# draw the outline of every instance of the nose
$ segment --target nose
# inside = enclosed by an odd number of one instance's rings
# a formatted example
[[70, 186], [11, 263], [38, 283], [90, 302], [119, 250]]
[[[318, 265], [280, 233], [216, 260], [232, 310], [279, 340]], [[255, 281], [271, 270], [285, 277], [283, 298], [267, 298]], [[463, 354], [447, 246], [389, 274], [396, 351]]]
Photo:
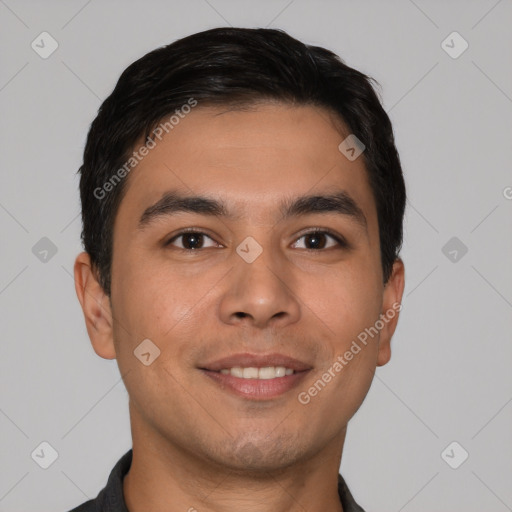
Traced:
[[296, 287], [291, 269], [284, 261], [277, 261], [277, 257], [269, 257], [271, 251], [267, 249], [254, 261], [249, 263], [234, 254], [235, 266], [228, 275], [221, 300], [219, 313], [223, 322], [227, 324], [236, 325], [247, 324], [260, 329], [271, 327], [283, 327], [298, 321], [301, 314], [300, 302], [295, 290]]

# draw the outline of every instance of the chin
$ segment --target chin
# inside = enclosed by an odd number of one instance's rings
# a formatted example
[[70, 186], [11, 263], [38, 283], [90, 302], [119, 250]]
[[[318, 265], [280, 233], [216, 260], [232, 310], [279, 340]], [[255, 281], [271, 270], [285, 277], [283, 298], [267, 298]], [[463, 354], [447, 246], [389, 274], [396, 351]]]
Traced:
[[267, 475], [270, 471], [274, 474], [284, 471], [289, 467], [303, 459], [306, 451], [302, 450], [296, 437], [290, 435], [277, 438], [268, 435], [259, 441], [252, 436], [253, 440], [241, 439], [237, 441], [231, 439], [223, 444], [221, 449], [217, 448], [212, 456], [216, 463], [237, 474], [249, 475], [253, 477]]

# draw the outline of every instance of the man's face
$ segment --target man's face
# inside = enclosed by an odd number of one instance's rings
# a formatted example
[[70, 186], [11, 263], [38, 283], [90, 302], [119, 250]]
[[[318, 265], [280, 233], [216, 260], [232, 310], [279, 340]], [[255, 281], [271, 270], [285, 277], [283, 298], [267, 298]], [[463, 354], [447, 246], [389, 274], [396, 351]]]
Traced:
[[[265, 104], [250, 112], [197, 107], [158, 143], [128, 176], [127, 188], [115, 220], [112, 269], [113, 348], [131, 400], [132, 427], [149, 438], [160, 439], [195, 456], [233, 468], [272, 469], [305, 460], [343, 442], [346, 424], [360, 406], [369, 388], [376, 365], [388, 362], [390, 333], [384, 330], [359, 351], [307, 404], [297, 398], [315, 384], [364, 329], [374, 324], [401, 292], [400, 286], [383, 285], [376, 207], [362, 157], [350, 162], [337, 147], [345, 137], [336, 129], [328, 112], [318, 108]], [[219, 372], [218, 359], [241, 355], [263, 356], [279, 354], [299, 361], [302, 367], [291, 376], [249, 380]], [[201, 197], [223, 203], [227, 216], [202, 212], [176, 211], [167, 205], [151, 209], [166, 193], [188, 197]], [[326, 201], [309, 202], [309, 207], [283, 214], [300, 196], [330, 196], [338, 194], [349, 196], [360, 211], [343, 202], [337, 209]], [[146, 367], [133, 352], [145, 338], [157, 346], [161, 354]], [[219, 364], [223, 366], [261, 367], [247, 359]], [[192, 228], [200, 234], [180, 236], [183, 230]]]

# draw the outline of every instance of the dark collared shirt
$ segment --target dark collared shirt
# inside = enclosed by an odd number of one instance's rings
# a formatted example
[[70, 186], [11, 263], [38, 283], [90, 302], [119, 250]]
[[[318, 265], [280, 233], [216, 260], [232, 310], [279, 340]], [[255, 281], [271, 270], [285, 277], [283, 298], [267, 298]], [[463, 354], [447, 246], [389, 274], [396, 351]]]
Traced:
[[[123, 455], [113, 468], [108, 479], [107, 485], [100, 492], [96, 498], [88, 501], [69, 512], [128, 512], [123, 494], [123, 479], [130, 467], [132, 459], [132, 448], [127, 453]], [[341, 474], [338, 474], [338, 491], [344, 512], [365, 512], [354, 500]]]

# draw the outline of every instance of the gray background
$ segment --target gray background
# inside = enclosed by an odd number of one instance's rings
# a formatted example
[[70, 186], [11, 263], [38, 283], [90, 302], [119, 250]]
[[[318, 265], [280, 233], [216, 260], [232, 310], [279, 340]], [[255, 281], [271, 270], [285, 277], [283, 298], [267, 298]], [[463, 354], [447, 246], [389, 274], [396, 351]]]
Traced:
[[[512, 350], [510, 340], [512, 297], [512, 181], [512, 2], [508, 0], [449, 1], [401, 0], [392, 1], [214, 0], [125, 2], [90, 0], [31, 2], [16, 0], [0, 0], [2, 64], [0, 86], [2, 152], [0, 202], [1, 247], [0, 294], [2, 337], [0, 360], [0, 437], [1, 455], [0, 512], [64, 511], [98, 494], [115, 462], [131, 445], [126, 393], [115, 362], [101, 359], [91, 349], [71, 273], [75, 256], [81, 250], [77, 171], [89, 124], [125, 67], [148, 51], [194, 32], [222, 25], [281, 28], [303, 41], [332, 49], [350, 65], [376, 78], [382, 85], [382, 100], [393, 122], [409, 193], [403, 253], [407, 282], [401, 319], [392, 346], [392, 362], [379, 369], [365, 402], [350, 424], [341, 469], [359, 503], [370, 511], [512, 511]], [[49, 32], [60, 46], [48, 59], [42, 59], [30, 46], [43, 30]], [[51, 443], [59, 456], [47, 470], [38, 466], [30, 456], [43, 440]], [[440, 455], [455, 440], [470, 454], [458, 469], [452, 469]], [[469, 43], [469, 48], [454, 60], [441, 44], [455, 30]], [[43, 261], [34, 247], [45, 236], [58, 248]], [[452, 463], [460, 460], [461, 448], [448, 452]], [[454, 52], [462, 42], [447, 40]], [[443, 247], [454, 236], [456, 245]]]

